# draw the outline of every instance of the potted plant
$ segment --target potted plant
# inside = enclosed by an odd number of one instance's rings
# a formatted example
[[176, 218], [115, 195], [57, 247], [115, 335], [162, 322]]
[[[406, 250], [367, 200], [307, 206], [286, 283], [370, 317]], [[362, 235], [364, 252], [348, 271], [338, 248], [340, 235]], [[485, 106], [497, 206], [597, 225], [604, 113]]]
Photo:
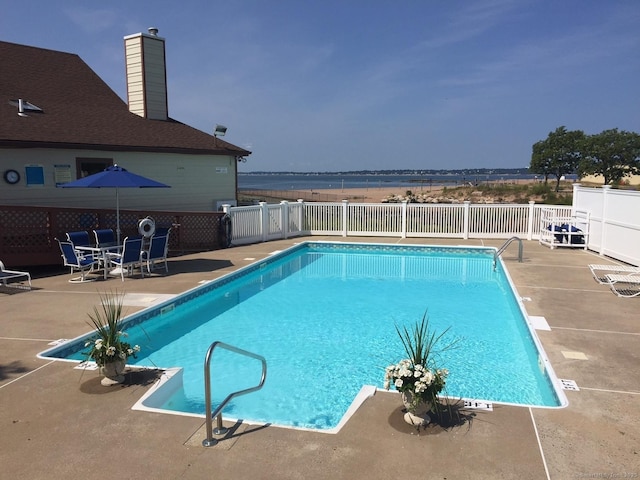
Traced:
[[392, 384], [402, 395], [402, 399], [407, 411], [404, 416], [406, 422], [416, 426], [426, 425], [431, 421], [428, 412], [433, 408], [438, 408], [437, 397], [445, 387], [448, 370], [436, 367], [436, 358], [440, 353], [453, 347], [456, 342], [451, 342], [442, 346], [440, 344], [449, 328], [439, 334], [431, 332], [426, 311], [421, 321], [417, 321], [412, 328], [394, 326], [403, 345], [407, 358], [387, 367], [385, 371], [384, 387], [388, 390]]
[[101, 295], [101, 307], [94, 306], [93, 314], [89, 314], [90, 319], [87, 323], [95, 329], [95, 335], [85, 343], [85, 347], [90, 347], [89, 351], [85, 353], [88, 359], [94, 361], [99, 368], [100, 372], [104, 377], [101, 381], [102, 385], [109, 386], [124, 382], [123, 372], [129, 355], [135, 358], [140, 349], [138, 345], [132, 346], [122, 339], [128, 335], [120, 327], [123, 309], [123, 295], [113, 294]]

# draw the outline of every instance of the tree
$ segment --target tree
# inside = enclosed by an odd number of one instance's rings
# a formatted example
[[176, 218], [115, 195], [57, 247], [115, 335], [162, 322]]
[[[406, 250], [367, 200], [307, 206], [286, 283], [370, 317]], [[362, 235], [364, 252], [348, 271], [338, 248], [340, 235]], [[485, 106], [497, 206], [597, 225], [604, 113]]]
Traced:
[[604, 185], [618, 184], [623, 178], [640, 173], [640, 135], [634, 132], [619, 131], [616, 129], [606, 130], [598, 134], [587, 136], [582, 147], [583, 153], [583, 159], [579, 166], [579, 172], [581, 176], [588, 174], [600, 175], [604, 176]]
[[557, 177], [555, 191], [559, 190], [560, 181], [563, 176], [575, 172], [581, 158], [580, 147], [584, 138], [584, 134], [581, 130], [571, 131], [567, 131], [565, 126], [561, 126], [554, 131], [549, 133], [547, 139], [536, 142], [533, 146], [531, 161], [529, 171], [543, 175], [545, 184], [546, 184], [550, 175]]

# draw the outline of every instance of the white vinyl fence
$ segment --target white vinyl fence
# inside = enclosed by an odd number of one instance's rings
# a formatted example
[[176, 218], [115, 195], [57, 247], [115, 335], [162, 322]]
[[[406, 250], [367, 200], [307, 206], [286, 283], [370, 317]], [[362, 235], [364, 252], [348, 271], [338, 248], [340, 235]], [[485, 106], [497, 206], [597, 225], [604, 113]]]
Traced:
[[299, 236], [316, 235], [431, 238], [482, 238], [507, 239], [513, 236], [528, 240], [540, 240], [542, 229], [550, 228], [542, 217], [542, 209], [548, 215], [559, 218], [573, 217], [577, 212], [588, 212], [590, 218], [586, 248], [633, 265], [640, 265], [640, 192], [599, 188], [587, 188], [574, 184], [573, 206], [552, 206], [530, 202], [526, 205], [512, 204], [423, 204], [402, 203], [390, 204], [350, 203], [346, 200], [337, 203], [284, 201], [279, 204], [268, 204], [262, 201], [259, 205], [240, 207], [224, 206], [225, 211], [232, 219], [232, 245], [240, 245]]
[[279, 204], [262, 203], [253, 206], [235, 207], [225, 206], [225, 211], [232, 219], [232, 244], [239, 245], [304, 235], [371, 236], [433, 238], [508, 238], [515, 236], [530, 240], [539, 238], [540, 226], [540, 209], [544, 207], [558, 209], [559, 215], [570, 215], [572, 207], [562, 206], [535, 205], [533, 201], [526, 205], [492, 205], [464, 203], [460, 204], [412, 204], [408, 203], [386, 204], [350, 203], [346, 200], [339, 203], [303, 202], [292, 203], [284, 201]]
[[576, 183], [573, 194], [573, 204], [574, 210], [584, 210], [590, 212], [590, 227], [588, 241], [588, 248], [602, 254], [636, 266], [640, 265], [640, 192], [614, 189], [609, 186], [598, 188], [583, 187]]

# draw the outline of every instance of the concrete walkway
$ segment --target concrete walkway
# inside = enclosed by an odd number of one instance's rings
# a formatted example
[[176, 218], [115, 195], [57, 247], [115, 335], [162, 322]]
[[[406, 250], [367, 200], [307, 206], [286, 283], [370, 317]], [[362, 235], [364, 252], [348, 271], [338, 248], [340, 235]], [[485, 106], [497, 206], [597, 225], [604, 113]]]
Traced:
[[[558, 378], [575, 380], [580, 391], [566, 391], [570, 404], [561, 410], [496, 405], [492, 412], [463, 411], [458, 423], [432, 426], [419, 434], [402, 421], [400, 396], [381, 391], [364, 403], [343, 429], [335, 435], [244, 424], [231, 425], [231, 433], [212, 448], [201, 447], [204, 419], [134, 411], [130, 409], [156, 379], [151, 372], [129, 372], [126, 386], [101, 388], [96, 372], [79, 372], [73, 364], [35, 358], [53, 339], [72, 338], [88, 331], [87, 315], [99, 301], [99, 294], [112, 289], [138, 297], [126, 311], [132, 312], [164, 294], [176, 294], [265, 257], [301, 240], [291, 239], [170, 258], [169, 274], [70, 285], [68, 272], [33, 278], [33, 290], [0, 289], [0, 465], [2, 479], [114, 478], [123, 479], [372, 479], [395, 478], [438, 479], [500, 479], [640, 478], [640, 299], [621, 299], [593, 280], [586, 265], [611, 261], [584, 250], [551, 250], [534, 242], [524, 242], [524, 263], [517, 263], [517, 245], [510, 246], [502, 257], [530, 315], [545, 317], [551, 329], [537, 332]], [[302, 240], [367, 241], [378, 243], [476, 245], [500, 246], [503, 241], [308, 237]]]

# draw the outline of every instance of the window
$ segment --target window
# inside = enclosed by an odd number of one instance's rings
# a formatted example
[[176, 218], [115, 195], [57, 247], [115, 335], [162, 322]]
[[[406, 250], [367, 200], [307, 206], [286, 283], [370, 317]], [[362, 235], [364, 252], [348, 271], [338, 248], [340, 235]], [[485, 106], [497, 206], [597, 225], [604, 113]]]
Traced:
[[76, 158], [76, 163], [77, 179], [78, 179], [101, 172], [113, 164], [113, 159], [109, 158]]

